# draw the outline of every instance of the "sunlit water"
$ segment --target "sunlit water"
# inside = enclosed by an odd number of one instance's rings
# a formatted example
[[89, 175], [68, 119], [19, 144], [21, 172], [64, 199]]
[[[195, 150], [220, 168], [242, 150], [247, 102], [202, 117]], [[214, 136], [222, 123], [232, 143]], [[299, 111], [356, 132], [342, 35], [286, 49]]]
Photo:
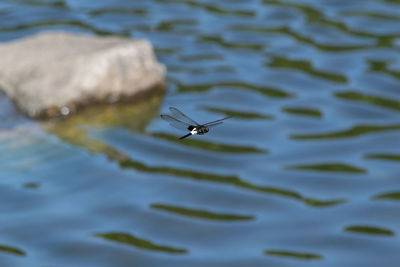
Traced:
[[[63, 30], [102, 35], [116, 35], [149, 39], [154, 44], [158, 59], [168, 67], [168, 87], [165, 95], [153, 96], [138, 104], [92, 107], [69, 119], [44, 123], [31, 121], [20, 114], [4, 96], [0, 96], [0, 266], [398, 266], [400, 258], [400, 119], [400, 2], [395, 0], [258, 1], [240, 0], [211, 1], [191, 0], [113, 1], [43, 0], [3, 0], [0, 4], [0, 41], [6, 41], [44, 30]], [[195, 136], [182, 141], [176, 139], [184, 133], [171, 127], [158, 116], [174, 105], [202, 123], [230, 115], [235, 116], [203, 136]]]

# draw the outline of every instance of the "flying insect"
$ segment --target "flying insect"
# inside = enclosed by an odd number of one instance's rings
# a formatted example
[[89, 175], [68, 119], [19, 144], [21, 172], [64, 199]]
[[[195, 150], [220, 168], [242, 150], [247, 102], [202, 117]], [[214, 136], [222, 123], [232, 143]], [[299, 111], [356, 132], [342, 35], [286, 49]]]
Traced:
[[224, 120], [231, 118], [231, 116], [226, 117], [218, 120], [209, 122], [204, 124], [200, 124], [186, 115], [182, 112], [176, 108], [170, 107], [169, 109], [172, 115], [166, 115], [160, 114], [161, 118], [166, 121], [172, 126], [178, 129], [184, 130], [188, 130], [190, 132], [185, 135], [180, 137], [179, 139], [183, 139], [190, 136], [195, 134], [202, 135], [208, 132], [211, 127], [222, 124]]

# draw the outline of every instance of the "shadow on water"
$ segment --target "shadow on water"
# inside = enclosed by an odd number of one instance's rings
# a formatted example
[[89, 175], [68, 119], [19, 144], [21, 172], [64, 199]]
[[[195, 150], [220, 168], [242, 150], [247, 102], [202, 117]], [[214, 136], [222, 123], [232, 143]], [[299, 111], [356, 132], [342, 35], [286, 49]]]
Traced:
[[188, 253], [188, 250], [180, 248], [175, 248], [171, 246], [167, 246], [155, 244], [148, 240], [136, 237], [128, 233], [112, 232], [105, 233], [97, 233], [93, 235], [96, 237], [102, 238], [106, 240], [128, 245], [141, 249], [171, 253], [176, 253], [183, 254]]

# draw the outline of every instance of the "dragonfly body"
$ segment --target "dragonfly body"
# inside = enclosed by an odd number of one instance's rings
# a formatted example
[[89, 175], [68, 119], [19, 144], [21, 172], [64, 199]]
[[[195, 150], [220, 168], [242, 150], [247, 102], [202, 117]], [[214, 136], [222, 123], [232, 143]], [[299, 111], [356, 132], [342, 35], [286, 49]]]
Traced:
[[209, 132], [209, 128], [223, 123], [223, 120], [230, 118], [231, 117], [226, 117], [222, 119], [214, 121], [204, 124], [203, 125], [198, 123], [177, 109], [173, 107], [170, 107], [170, 112], [171, 110], [172, 115], [161, 115], [161, 118], [167, 121], [172, 126], [179, 129], [187, 130], [190, 132], [189, 133], [179, 138], [179, 139], [183, 139], [192, 135], [202, 135], [208, 132]]
[[192, 135], [197, 134], [202, 135], [208, 132], [209, 130], [206, 126], [202, 125], [196, 126], [190, 125], [188, 128], [188, 129]]

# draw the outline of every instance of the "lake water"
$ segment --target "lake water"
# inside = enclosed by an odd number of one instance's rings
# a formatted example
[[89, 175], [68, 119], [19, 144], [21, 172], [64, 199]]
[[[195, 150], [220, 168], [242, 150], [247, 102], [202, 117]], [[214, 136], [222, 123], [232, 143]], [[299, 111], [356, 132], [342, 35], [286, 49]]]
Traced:
[[[380, 266], [398, 266], [400, 257], [400, 0], [326, 0], [322, 1], [234, 0], [215, 1], [197, 0], [102, 1], [54, 0], [1, 0], [0, 5], [0, 41], [7, 41], [45, 30], [62, 30], [101, 35], [114, 35], [148, 39], [153, 43], [158, 58], [168, 69], [168, 85], [165, 95], [156, 95], [136, 104], [91, 107], [66, 120], [43, 122], [29, 120], [19, 113], [4, 95], [0, 95], [0, 266], [29, 266], [52, 267], [75, 266]], [[203, 136], [194, 136], [181, 141], [176, 139], [184, 134], [160, 119], [159, 114], [168, 112], [170, 106], [177, 107], [202, 123], [230, 115], [235, 116]]]

